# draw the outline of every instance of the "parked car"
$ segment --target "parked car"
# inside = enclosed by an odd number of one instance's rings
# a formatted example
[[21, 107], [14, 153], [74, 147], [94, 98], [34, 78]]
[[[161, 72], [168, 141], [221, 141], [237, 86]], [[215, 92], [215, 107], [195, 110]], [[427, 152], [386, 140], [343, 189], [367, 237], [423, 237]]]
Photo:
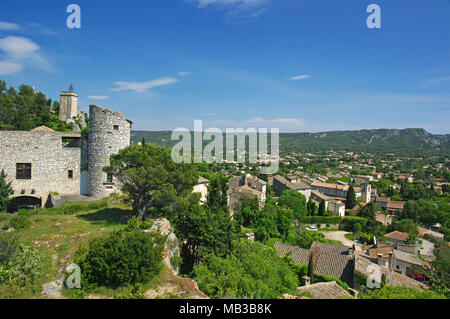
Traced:
[[308, 231], [313, 231], [317, 232], [318, 231], [316, 226], [310, 226], [306, 228]]

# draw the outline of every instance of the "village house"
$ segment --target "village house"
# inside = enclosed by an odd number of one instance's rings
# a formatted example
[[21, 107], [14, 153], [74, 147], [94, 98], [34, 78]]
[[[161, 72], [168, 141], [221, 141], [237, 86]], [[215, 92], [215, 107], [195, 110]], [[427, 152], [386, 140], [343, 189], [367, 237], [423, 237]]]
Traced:
[[300, 193], [304, 195], [306, 197], [306, 201], [308, 201], [311, 195], [311, 187], [307, 184], [301, 180], [295, 179], [295, 182], [291, 182], [291, 181], [279, 175], [275, 175], [273, 178], [273, 190], [275, 194], [275, 196], [281, 196], [284, 191], [287, 190], [296, 190]]
[[243, 196], [256, 196], [258, 200], [260, 210], [264, 207], [266, 199], [266, 194], [267, 182], [249, 174], [234, 177], [229, 180], [229, 187], [227, 193], [229, 206], [231, 215], [233, 215], [237, 207], [241, 201]]
[[312, 200], [316, 202], [318, 205], [322, 202], [326, 203], [325, 204], [325, 208], [326, 210], [334, 213], [334, 215], [341, 217], [345, 217], [345, 205], [339, 198], [331, 197], [321, 193], [317, 190], [313, 190], [312, 192], [311, 190], [311, 196]]

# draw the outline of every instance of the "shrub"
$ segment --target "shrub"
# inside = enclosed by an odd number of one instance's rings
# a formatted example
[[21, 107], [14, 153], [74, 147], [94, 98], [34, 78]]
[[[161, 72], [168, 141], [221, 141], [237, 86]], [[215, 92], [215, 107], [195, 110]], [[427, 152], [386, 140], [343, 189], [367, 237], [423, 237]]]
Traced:
[[89, 243], [87, 252], [84, 257], [77, 257], [81, 260], [75, 261], [80, 267], [82, 275], [82, 285], [87, 285], [94, 284], [99, 286], [116, 287], [132, 285], [140, 283], [145, 284], [160, 273], [162, 266], [162, 257], [163, 245], [161, 237], [154, 237], [136, 230], [128, 231], [114, 232], [105, 238], [98, 238], [92, 239]]
[[26, 229], [30, 227], [32, 223], [27, 217], [21, 216], [17, 216], [12, 217], [7, 223], [8, 228], [13, 228], [19, 230]]
[[17, 234], [11, 233], [7, 233], [3, 234], [0, 234], [0, 264], [8, 264], [17, 251], [19, 246], [18, 243], [18, 238]]
[[347, 216], [346, 218], [342, 220], [341, 224], [342, 224], [345, 230], [354, 232], [353, 231], [355, 230], [355, 226], [356, 224], [360, 224], [361, 226], [365, 226], [367, 223], [367, 219], [363, 217], [353, 216]]
[[4, 294], [3, 296], [7, 298], [16, 298], [17, 296], [31, 286], [35, 290], [35, 284], [41, 273], [40, 272], [42, 268], [42, 261], [37, 252], [37, 249], [26, 245], [20, 245], [12, 257], [11, 255], [8, 265], [4, 266], [0, 266], [0, 286]]
[[339, 217], [335, 216], [308, 216], [300, 219], [299, 221], [304, 224], [327, 224], [331, 225], [332, 224], [338, 224], [343, 220]]

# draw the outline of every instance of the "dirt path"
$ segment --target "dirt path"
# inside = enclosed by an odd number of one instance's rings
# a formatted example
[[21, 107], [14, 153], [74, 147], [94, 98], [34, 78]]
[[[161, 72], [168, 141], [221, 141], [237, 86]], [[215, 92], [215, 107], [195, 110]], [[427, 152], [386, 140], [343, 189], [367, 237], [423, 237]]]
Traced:
[[332, 231], [328, 232], [321, 232], [324, 234], [325, 238], [331, 240], [335, 240], [341, 242], [344, 246], [351, 247], [352, 247], [354, 243], [356, 246], [360, 246], [358, 244], [352, 241], [348, 240], [345, 236], [346, 234], [350, 234], [350, 232], [340, 231]]

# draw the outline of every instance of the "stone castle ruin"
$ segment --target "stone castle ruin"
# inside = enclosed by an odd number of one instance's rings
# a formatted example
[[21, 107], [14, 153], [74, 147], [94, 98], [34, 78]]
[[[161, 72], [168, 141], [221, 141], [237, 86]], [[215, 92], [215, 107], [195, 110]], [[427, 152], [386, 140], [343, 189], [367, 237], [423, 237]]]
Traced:
[[[130, 145], [130, 134], [132, 123], [122, 113], [95, 105], [90, 105], [89, 114], [89, 133], [81, 133], [78, 125], [73, 132], [57, 132], [44, 126], [36, 128], [30, 131], [0, 131], [0, 172], [3, 168], [7, 176], [7, 180], [12, 182], [12, 200], [8, 207], [8, 211], [13, 212], [21, 208], [33, 208], [52, 205], [55, 199], [70, 198], [74, 200], [86, 200], [92, 198], [103, 198], [120, 191], [119, 186], [113, 176], [106, 174], [102, 169], [109, 164], [111, 155]], [[84, 116], [78, 109], [78, 95], [72, 90], [61, 92], [60, 103], [59, 119], [66, 122], [73, 122], [77, 119], [84, 123]]]

